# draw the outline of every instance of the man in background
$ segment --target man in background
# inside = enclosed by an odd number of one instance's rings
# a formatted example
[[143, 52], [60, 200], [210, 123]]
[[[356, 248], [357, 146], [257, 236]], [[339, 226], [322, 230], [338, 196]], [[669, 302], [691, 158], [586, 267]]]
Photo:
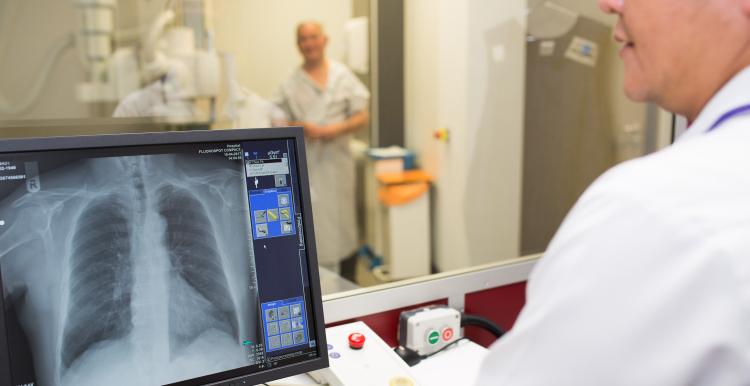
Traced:
[[350, 149], [350, 140], [354, 132], [366, 126], [368, 121], [369, 92], [353, 73], [342, 64], [327, 58], [325, 52], [328, 39], [320, 22], [308, 21], [297, 25], [297, 46], [303, 58], [303, 63], [280, 88], [276, 101], [277, 105], [284, 111], [291, 125], [302, 126], [306, 137], [306, 146], [318, 256], [320, 265], [334, 272], [340, 272], [339, 262], [354, 253], [358, 243], [358, 232], [355, 211], [355, 165]]

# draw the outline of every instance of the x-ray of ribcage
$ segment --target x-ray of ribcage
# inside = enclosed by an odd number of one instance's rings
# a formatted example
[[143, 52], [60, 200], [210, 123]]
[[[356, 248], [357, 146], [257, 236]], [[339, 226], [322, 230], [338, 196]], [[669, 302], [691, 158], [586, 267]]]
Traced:
[[[248, 209], [242, 165], [219, 157], [180, 155], [153, 155], [83, 160], [40, 175], [42, 190], [33, 194], [21, 189], [0, 202], [0, 210], [7, 224], [0, 238], [0, 256], [6, 300], [15, 309], [31, 349], [38, 385], [158, 385], [232, 369], [250, 364], [241, 343], [246, 340], [257, 342], [259, 332]], [[14, 294], [23, 294], [23, 302], [13, 304]]]

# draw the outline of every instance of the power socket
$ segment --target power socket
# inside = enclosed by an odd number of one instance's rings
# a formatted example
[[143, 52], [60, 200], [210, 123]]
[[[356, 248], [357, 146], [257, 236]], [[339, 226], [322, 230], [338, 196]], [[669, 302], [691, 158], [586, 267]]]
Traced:
[[399, 344], [416, 352], [421, 355], [429, 355], [461, 338], [461, 312], [443, 305], [426, 307], [402, 312], [399, 323]]

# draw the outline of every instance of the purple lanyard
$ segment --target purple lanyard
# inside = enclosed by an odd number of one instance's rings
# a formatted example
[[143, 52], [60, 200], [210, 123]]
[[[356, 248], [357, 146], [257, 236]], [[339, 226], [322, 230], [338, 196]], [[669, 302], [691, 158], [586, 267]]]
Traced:
[[744, 105], [733, 109], [724, 114], [709, 128], [707, 132], [712, 131], [717, 128], [726, 121], [730, 119], [743, 114], [750, 113], [750, 104]]

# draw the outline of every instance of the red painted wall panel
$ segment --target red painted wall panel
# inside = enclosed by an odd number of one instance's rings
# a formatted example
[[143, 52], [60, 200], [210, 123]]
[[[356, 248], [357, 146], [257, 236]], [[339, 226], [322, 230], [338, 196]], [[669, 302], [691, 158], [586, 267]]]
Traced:
[[[473, 314], [487, 318], [493, 321], [506, 331], [512, 327], [517, 317], [525, 303], [525, 296], [526, 282], [514, 284], [490, 289], [473, 293], [467, 294], [465, 298], [465, 313], [469, 314]], [[493, 335], [479, 328], [471, 326], [465, 329], [465, 336], [477, 343], [487, 347], [495, 340]]]
[[417, 304], [412, 306], [390, 310], [380, 313], [368, 315], [349, 320], [327, 325], [329, 327], [360, 321], [364, 322], [390, 346], [395, 348], [398, 344], [398, 326], [400, 314], [403, 311], [425, 306], [437, 304], [447, 305], [447, 299], [440, 299], [429, 303]]
[[[525, 302], [525, 295], [526, 283], [523, 282], [472, 293], [465, 295], [465, 312], [485, 317], [495, 322], [505, 330], [511, 329]], [[439, 299], [432, 302], [415, 305], [360, 317], [331, 324], [328, 327], [359, 321], [363, 321], [391, 347], [397, 346], [397, 333], [400, 313], [405, 310], [436, 304], [447, 304], [447, 299]], [[465, 329], [465, 335], [475, 342], [487, 347], [495, 340], [491, 334], [479, 328], [471, 326]]]

